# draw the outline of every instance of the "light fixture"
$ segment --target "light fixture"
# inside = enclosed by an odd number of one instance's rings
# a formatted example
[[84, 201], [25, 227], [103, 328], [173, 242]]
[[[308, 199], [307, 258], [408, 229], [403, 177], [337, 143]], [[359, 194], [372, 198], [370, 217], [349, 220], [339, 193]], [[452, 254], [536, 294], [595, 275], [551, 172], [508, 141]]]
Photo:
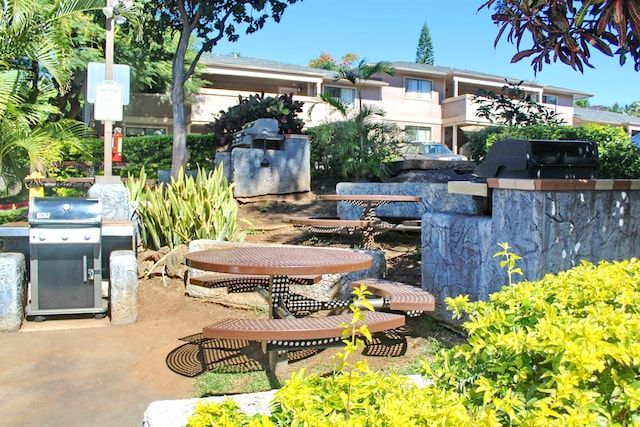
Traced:
[[107, 19], [112, 18], [114, 14], [114, 10], [113, 6], [107, 6], [102, 8], [102, 11], [104, 15]]
[[115, 19], [114, 20], [116, 24], [120, 25], [124, 24], [127, 20], [123, 15], [116, 15]]

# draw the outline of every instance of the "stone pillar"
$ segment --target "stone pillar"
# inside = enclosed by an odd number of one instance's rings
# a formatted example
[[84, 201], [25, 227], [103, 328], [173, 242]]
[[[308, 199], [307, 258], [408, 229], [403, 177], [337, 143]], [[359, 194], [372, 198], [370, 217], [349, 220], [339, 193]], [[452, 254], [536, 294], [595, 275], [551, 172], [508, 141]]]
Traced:
[[110, 299], [111, 325], [125, 325], [137, 322], [137, 292], [138, 288], [137, 273], [137, 262], [136, 257], [133, 251], [125, 250], [120, 250], [111, 252], [110, 261]]
[[24, 310], [26, 295], [26, 282], [25, 278], [26, 264], [24, 255], [20, 253], [0, 253], [0, 331], [18, 331], [24, 317]]
[[89, 198], [101, 199], [103, 209], [103, 220], [130, 220], [130, 216], [129, 193], [126, 187], [121, 183], [96, 183], [88, 190], [87, 194]]

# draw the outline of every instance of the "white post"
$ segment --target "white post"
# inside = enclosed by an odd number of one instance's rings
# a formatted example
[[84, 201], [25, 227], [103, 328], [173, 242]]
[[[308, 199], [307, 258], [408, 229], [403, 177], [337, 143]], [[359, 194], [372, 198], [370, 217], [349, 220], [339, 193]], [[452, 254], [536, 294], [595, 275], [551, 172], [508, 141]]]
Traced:
[[[114, 14], [106, 18], [105, 56], [105, 80], [113, 80], [114, 47]], [[104, 175], [108, 181], [112, 175], [111, 141], [112, 135], [112, 120], [104, 120], [104, 158], [103, 165]], [[111, 6], [118, 0], [106, 0], [106, 8]]]

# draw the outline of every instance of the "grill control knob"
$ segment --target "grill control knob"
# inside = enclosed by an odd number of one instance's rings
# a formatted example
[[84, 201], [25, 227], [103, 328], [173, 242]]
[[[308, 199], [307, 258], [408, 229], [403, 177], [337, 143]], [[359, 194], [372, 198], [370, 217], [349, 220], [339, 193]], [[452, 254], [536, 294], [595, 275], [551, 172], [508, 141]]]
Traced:
[[63, 234], [62, 233], [61, 238], [63, 241], [67, 241], [69, 237], [69, 235], [67, 234]]
[[40, 241], [44, 241], [46, 238], [46, 234], [41, 232], [40, 234], [39, 232], [38, 238]]
[[68, 203], [64, 203], [62, 207], [65, 212], [66, 212], [70, 210], [70, 205]]
[[83, 237], [85, 238], [83, 239], [87, 241], [91, 239], [91, 234], [88, 232], [86, 232]]

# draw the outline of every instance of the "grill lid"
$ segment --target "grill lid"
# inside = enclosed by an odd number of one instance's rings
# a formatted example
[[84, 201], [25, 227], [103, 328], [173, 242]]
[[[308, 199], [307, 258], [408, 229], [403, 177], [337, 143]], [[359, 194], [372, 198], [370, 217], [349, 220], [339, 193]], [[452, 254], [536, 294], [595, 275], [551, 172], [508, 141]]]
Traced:
[[67, 198], [61, 197], [34, 197], [29, 203], [28, 221], [31, 226], [64, 226], [68, 227], [81, 226], [99, 226], [102, 220], [102, 205], [100, 199]]
[[565, 140], [540, 140], [506, 139], [495, 142], [488, 151], [483, 162], [475, 168], [474, 175], [480, 178], [490, 178], [494, 177], [538, 179], [542, 178], [563, 179], [593, 179], [599, 164], [597, 145], [591, 141]]
[[280, 141], [284, 139], [284, 136], [279, 134], [279, 127], [277, 119], [261, 118], [243, 125], [243, 129], [235, 134], [232, 146], [234, 147], [252, 147], [254, 140], [265, 140]]

